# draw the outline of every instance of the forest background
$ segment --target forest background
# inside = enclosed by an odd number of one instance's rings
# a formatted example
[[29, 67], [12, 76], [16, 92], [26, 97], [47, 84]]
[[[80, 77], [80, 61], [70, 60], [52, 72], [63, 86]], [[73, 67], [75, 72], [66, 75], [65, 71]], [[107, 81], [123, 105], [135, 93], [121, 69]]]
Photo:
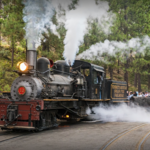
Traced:
[[[92, 45], [98, 42], [103, 42], [107, 39], [111, 41], [121, 41], [125, 42], [135, 37], [140, 37], [144, 35], [150, 35], [150, 0], [105, 0], [109, 2], [110, 10], [111, 11], [116, 14], [116, 19], [111, 29], [111, 34], [107, 35], [103, 32], [103, 29], [99, 25], [96, 19], [92, 22], [89, 21], [88, 33], [85, 34], [84, 38], [84, 42], [81, 43], [79, 53], [81, 53], [86, 50]], [[22, 5], [21, 0], [0, 0], [0, 92], [5, 91], [10, 91], [11, 85], [13, 81], [18, 75], [13, 72], [16, 68], [17, 62], [26, 60], [26, 40], [24, 39], [25, 33], [25, 29], [24, 31], [25, 24], [23, 21], [23, 10], [24, 6]], [[127, 81], [128, 85], [128, 90], [137, 91], [150, 91], [150, 49], [145, 49], [145, 55], [139, 54], [133, 54], [131, 49], [130, 53], [120, 57], [119, 52], [116, 56], [112, 56], [106, 53], [102, 57], [107, 60], [107, 62], [100, 60], [90, 61], [92, 60], [84, 60], [104, 67], [106, 72], [106, 77], [115, 80]], [[38, 57], [42, 56], [46, 56], [54, 61], [59, 60], [63, 60], [64, 43], [63, 42], [66, 34], [66, 30], [63, 23], [62, 23], [57, 30], [60, 35], [60, 38], [53, 34], [49, 28], [47, 33], [43, 33], [43, 38], [41, 42], [41, 46], [38, 47]], [[70, 9], [74, 9], [79, 0], [72, 0], [72, 4], [67, 7]], [[56, 12], [53, 18], [53, 23], [57, 25]], [[95, 0], [96, 4], [100, 0]]]

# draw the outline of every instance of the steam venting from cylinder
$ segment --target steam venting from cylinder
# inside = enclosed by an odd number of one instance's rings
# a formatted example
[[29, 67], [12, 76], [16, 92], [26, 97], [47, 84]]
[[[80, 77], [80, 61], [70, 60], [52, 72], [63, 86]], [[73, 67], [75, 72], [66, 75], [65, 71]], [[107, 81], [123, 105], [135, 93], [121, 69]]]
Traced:
[[[108, 2], [100, 1], [95, 2], [95, 0], [86, 0], [79, 0], [77, 4], [75, 5], [75, 9], [71, 9], [71, 10], [68, 9], [68, 5], [70, 5], [71, 1], [63, 0], [53, 0], [53, 6], [57, 6], [57, 8], [59, 3], [63, 8], [65, 11], [65, 18], [63, 23], [64, 23], [67, 32], [64, 40], [65, 47], [64, 45], [64, 51], [63, 55], [65, 59], [67, 64], [69, 65], [69, 62], [73, 65], [77, 52], [78, 54], [79, 48], [79, 47], [82, 43], [84, 39], [84, 36], [87, 31], [88, 26], [88, 22], [89, 18], [91, 20], [97, 19], [98, 23], [107, 35], [108, 34], [110, 33], [110, 30], [109, 30], [112, 25], [114, 20], [115, 20], [115, 15], [111, 12], [108, 13], [109, 7]], [[56, 14], [58, 14], [57, 17], [58, 22], [62, 22], [64, 16], [60, 17], [59, 13]], [[59, 9], [56, 11], [59, 12]], [[65, 3], [65, 7], [64, 5]]]
[[82, 45], [84, 38], [85, 33], [87, 33], [87, 29], [89, 24], [89, 19], [91, 22], [96, 19], [100, 28], [107, 34], [111, 33], [110, 32], [110, 28], [113, 24], [114, 21], [116, 17], [112, 12], [108, 12], [109, 8], [108, 2], [100, 1], [102, 0], [97, 1], [93, 0], [86, 0], [86, 4], [85, 5], [85, 0], [80, 0], [75, 4], [73, 9], [69, 9], [72, 4], [73, 0], [52, 0], [52, 4], [55, 9], [57, 13], [56, 14], [57, 20], [60, 25], [63, 23], [66, 30], [66, 33], [64, 41], [64, 51], [63, 55], [68, 65], [73, 65], [76, 55], [77, 54], [79, 50], [79, 46]]

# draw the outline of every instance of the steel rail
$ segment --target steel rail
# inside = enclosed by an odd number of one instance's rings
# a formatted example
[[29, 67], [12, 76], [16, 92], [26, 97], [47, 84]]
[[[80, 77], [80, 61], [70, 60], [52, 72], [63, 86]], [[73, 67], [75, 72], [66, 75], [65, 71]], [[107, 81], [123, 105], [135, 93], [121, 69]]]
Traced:
[[13, 137], [6, 139], [0, 141], [0, 144], [4, 142], [8, 141], [21, 137], [32, 134], [33, 133], [28, 133], [30, 134], [24, 134]]
[[141, 142], [138, 147], [138, 150], [141, 150], [142, 146], [146, 140], [147, 138], [150, 134], [150, 132], [148, 133], [143, 137]]
[[111, 144], [115, 142], [120, 138], [129, 133], [132, 131], [133, 131], [137, 129], [146, 125], [148, 124], [142, 124], [142, 125], [134, 127], [116, 136], [111, 140], [104, 146], [99, 150], [106, 150]]
[[5, 132], [7, 133], [0, 133], [0, 137], [5, 135], [9, 135], [11, 133]]

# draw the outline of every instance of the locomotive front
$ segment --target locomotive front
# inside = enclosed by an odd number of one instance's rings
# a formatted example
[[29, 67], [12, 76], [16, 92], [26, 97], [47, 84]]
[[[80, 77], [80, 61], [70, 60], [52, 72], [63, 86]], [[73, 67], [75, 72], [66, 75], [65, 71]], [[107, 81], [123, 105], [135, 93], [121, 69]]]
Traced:
[[50, 61], [46, 58], [38, 58], [40, 59], [36, 60], [36, 52], [34, 51], [28, 51], [27, 54], [27, 63], [25, 62], [19, 62], [17, 65], [19, 71], [16, 72], [21, 76], [14, 80], [14, 81], [11, 88], [11, 100], [14, 101], [30, 101], [33, 99], [40, 98], [41, 93], [44, 88], [44, 84], [41, 79], [39, 74], [44, 75], [49, 75], [50, 67]]
[[7, 93], [3, 93], [3, 95], [1, 99], [0, 100], [0, 105], [1, 109], [0, 114], [0, 127], [3, 129], [26, 129], [31, 130], [36, 129], [37, 125], [39, 122], [41, 118], [40, 117], [41, 113], [40, 110], [44, 109], [44, 103], [42, 99], [41, 101], [41, 93], [44, 88], [44, 82], [41, 80], [40, 75], [38, 77], [37, 73], [45, 74], [43, 75], [47, 74], [40, 71], [45, 71], [49, 72], [49, 68], [50, 64], [49, 60], [45, 58], [42, 58], [37, 60], [37, 55], [35, 50], [28, 50], [27, 53], [27, 61], [25, 62], [20, 62], [17, 64], [18, 70], [14, 72], [19, 73], [19, 77], [15, 79], [11, 87], [11, 92], [6, 94]]
[[30, 101], [31, 99], [35, 99], [39, 96], [40, 96], [42, 89], [43, 89], [42, 82], [41, 80], [35, 77], [21, 76], [22, 77], [18, 77], [13, 83], [11, 89], [11, 95], [12, 101]]

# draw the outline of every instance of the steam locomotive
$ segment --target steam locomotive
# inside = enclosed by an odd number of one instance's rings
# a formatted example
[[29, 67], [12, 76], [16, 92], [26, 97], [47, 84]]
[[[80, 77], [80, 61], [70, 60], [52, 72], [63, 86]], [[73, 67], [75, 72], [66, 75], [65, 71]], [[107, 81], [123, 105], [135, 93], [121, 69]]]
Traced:
[[1, 129], [10, 129], [41, 130], [56, 126], [58, 126], [58, 119], [64, 119], [69, 121], [79, 119], [87, 118], [86, 109], [90, 108], [92, 114], [92, 108], [96, 106], [100, 103], [113, 103], [128, 102], [126, 99], [126, 94], [127, 86], [126, 82], [116, 81], [104, 78], [105, 76], [104, 68], [84, 61], [76, 60], [73, 66], [68, 66], [65, 61], [61, 60], [54, 63], [50, 60], [48, 58], [42, 57], [37, 60], [37, 54], [35, 50], [27, 50], [27, 58], [26, 62], [19, 62], [17, 65], [18, 70], [14, 72], [20, 74], [18, 78], [13, 81], [11, 88], [11, 92], [3, 92], [3, 94], [0, 98], [0, 125]]

